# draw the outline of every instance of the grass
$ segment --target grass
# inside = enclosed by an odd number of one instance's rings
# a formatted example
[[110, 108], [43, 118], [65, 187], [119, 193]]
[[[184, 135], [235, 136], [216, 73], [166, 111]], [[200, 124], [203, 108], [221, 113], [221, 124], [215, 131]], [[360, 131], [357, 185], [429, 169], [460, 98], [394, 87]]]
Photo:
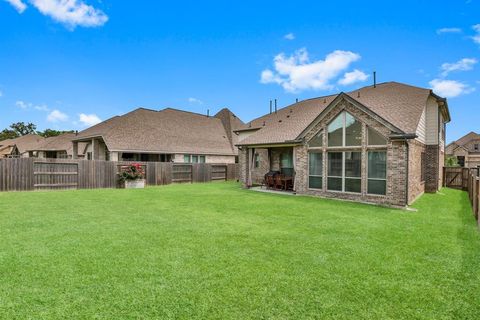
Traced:
[[441, 193], [425, 195], [415, 203], [416, 212], [406, 211], [306, 197], [279, 196], [243, 190], [235, 183], [214, 183], [210, 184], [174, 185], [136, 190], [94, 190], [12, 193], [0, 193], [0, 319], [64, 319], [203, 318], [224, 319], [293, 318], [418, 319], [477, 318], [480, 314], [480, 236], [465, 193], [444, 188]]

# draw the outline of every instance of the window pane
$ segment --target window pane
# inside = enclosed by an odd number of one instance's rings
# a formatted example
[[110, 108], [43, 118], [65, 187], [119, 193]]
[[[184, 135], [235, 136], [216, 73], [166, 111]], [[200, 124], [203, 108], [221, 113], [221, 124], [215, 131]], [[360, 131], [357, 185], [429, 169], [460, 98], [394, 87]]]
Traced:
[[290, 153], [282, 153], [281, 156], [281, 168], [293, 168], [293, 154], [289, 152]]
[[205, 156], [200, 156], [200, 163], [205, 163]]
[[385, 195], [386, 193], [386, 180], [373, 180], [369, 179], [368, 182], [368, 193], [371, 194]]
[[322, 177], [314, 177], [310, 176], [309, 179], [309, 188], [322, 189]]
[[346, 118], [345, 120], [346, 124], [346, 128], [345, 132], [346, 136], [345, 140], [346, 146], [357, 146], [361, 145], [362, 139], [362, 124], [358, 121], [352, 116], [348, 113], [346, 113]]
[[322, 147], [323, 145], [323, 133], [318, 133], [317, 135], [312, 138], [309, 142], [309, 147]]
[[309, 153], [309, 174], [311, 175], [315, 175], [322, 176], [323, 174], [323, 170], [322, 172], [323, 167], [322, 158], [323, 157], [322, 153]]
[[343, 132], [344, 112], [343, 112], [328, 125], [328, 145], [331, 146], [342, 146], [343, 144]]
[[385, 145], [387, 144], [387, 140], [376, 131], [374, 129], [368, 128], [368, 145]]
[[355, 192], [360, 193], [361, 191], [361, 179], [355, 179], [345, 178], [345, 191], [348, 192]]
[[184, 155], [184, 162], [186, 163], [190, 163], [190, 155]]
[[198, 156], [194, 155], [192, 157], [192, 163], [198, 163]]
[[342, 178], [333, 178], [329, 177], [327, 180], [327, 186], [328, 190], [341, 191], [342, 191]]
[[343, 153], [341, 152], [329, 152], [328, 155], [328, 176], [342, 176], [342, 159]]
[[384, 151], [369, 151], [368, 154], [368, 178], [386, 179], [386, 152]]
[[361, 152], [345, 152], [345, 176], [348, 177], [361, 177]]

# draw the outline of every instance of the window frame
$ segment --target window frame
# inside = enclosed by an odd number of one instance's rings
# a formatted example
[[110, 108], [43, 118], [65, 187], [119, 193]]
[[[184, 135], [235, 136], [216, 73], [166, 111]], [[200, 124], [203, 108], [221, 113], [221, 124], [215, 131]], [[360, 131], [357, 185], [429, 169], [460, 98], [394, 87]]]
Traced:
[[[325, 161], [323, 151], [312, 149], [312, 151], [308, 151], [308, 182], [307, 186], [309, 190], [323, 190], [325, 185], [323, 172], [325, 167]], [[321, 156], [321, 174], [319, 175], [314, 175], [310, 173], [310, 154], [320, 154]], [[321, 178], [322, 183], [321, 188], [314, 188], [310, 187], [310, 177], [314, 177]]]
[[[384, 137], [385, 136], [373, 128], [369, 126], [367, 126], [366, 129], [366, 146], [369, 147], [387, 147], [388, 143], [388, 138]], [[369, 130], [372, 130], [383, 138], [385, 139], [385, 144], [380, 145], [374, 144], [370, 144], [369, 134]]]
[[[387, 149], [373, 149], [371, 150], [367, 150], [366, 165], [366, 194], [370, 196], [375, 196], [384, 197], [387, 195], [388, 171], [388, 153]], [[369, 153], [371, 152], [384, 152], [385, 154], [385, 177], [384, 179], [380, 178], [369, 178]], [[369, 180], [381, 181], [385, 181], [385, 193], [383, 194], [371, 193], [370, 194], [368, 186]]]
[[[362, 152], [357, 150], [328, 150], [327, 153], [327, 171], [326, 182], [327, 180], [326, 187], [327, 192], [335, 192], [351, 194], [360, 195], [362, 194], [362, 168], [361, 170], [362, 162]], [[360, 154], [360, 177], [346, 176], [346, 165], [345, 167], [346, 160], [345, 153], [347, 152], [356, 153]], [[342, 176], [333, 176], [329, 175], [328, 171], [329, 167], [328, 156], [331, 153], [342, 153]], [[345, 191], [345, 179], [351, 179], [360, 180], [360, 192], [352, 191]], [[342, 182], [342, 190], [337, 190], [329, 189], [328, 182], [328, 178], [336, 178], [336, 179], [340, 178]]]
[[[326, 125], [326, 134], [327, 138], [326, 145], [327, 148], [339, 148], [337, 149], [344, 148], [362, 148], [363, 142], [363, 122], [358, 119], [353, 115], [347, 111], [343, 110]], [[346, 132], [347, 128], [346, 123], [347, 118], [347, 114], [353, 118], [356, 122], [360, 123], [360, 144], [356, 145], [348, 145], [346, 144], [347, 136]], [[330, 134], [329, 129], [330, 125], [339, 117], [342, 117], [342, 144], [338, 146], [334, 146], [330, 145], [329, 134]]]

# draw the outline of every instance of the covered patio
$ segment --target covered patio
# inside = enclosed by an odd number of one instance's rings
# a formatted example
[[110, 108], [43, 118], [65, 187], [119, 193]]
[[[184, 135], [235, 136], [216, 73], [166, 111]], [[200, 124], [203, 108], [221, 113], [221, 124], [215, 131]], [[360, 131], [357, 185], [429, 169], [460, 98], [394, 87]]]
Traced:
[[294, 148], [291, 144], [290, 146], [268, 146], [248, 147], [244, 146], [248, 159], [246, 168], [247, 186], [249, 188], [257, 186], [270, 190], [285, 191], [295, 191], [295, 177]]

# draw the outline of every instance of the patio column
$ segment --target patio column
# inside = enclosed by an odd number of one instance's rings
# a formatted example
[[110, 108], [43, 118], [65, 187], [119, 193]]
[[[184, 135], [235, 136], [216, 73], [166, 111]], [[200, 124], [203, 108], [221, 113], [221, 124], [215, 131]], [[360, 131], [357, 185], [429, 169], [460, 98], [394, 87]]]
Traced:
[[78, 159], [78, 142], [74, 141], [76, 142], [71, 143], [73, 144], [73, 148], [72, 157], [74, 159]]
[[98, 156], [98, 152], [97, 148], [98, 150], [96, 139], [92, 139], [91, 144], [92, 142], [92, 160], [97, 160]]
[[252, 175], [251, 171], [252, 167], [252, 151], [254, 151], [250, 148], [248, 148], [247, 151], [247, 186], [249, 189], [252, 185]]

